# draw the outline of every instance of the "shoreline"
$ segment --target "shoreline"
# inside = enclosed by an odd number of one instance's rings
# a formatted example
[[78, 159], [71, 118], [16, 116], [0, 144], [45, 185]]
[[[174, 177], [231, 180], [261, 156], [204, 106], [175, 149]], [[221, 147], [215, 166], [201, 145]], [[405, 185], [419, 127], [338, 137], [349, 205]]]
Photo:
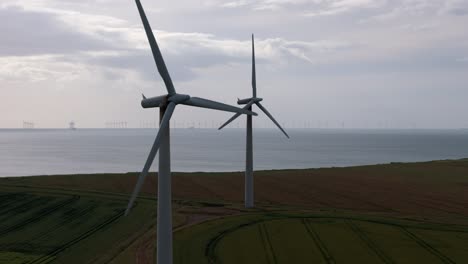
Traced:
[[[390, 165], [401, 164], [401, 165], [416, 164], [421, 164], [439, 162], [447, 162], [468, 161], [468, 156], [467, 158], [453, 159], [430, 160], [426, 161], [402, 162], [394, 162], [371, 164], [367, 164], [347, 166], [336, 166], [320, 167], [298, 168], [269, 169], [265, 169], [255, 170], [254, 172], [260, 173], [273, 172], [290, 172], [307, 171], [316, 170], [339, 169], [350, 169], [364, 167], [370, 167]], [[0, 176], [0, 179], [26, 177], [36, 177], [59, 176], [63, 176], [80, 175], [84, 176], [99, 175], [118, 175], [137, 174], [141, 173], [137, 171], [132, 172], [102, 172], [80, 173], [69, 173], [47, 174], [24, 175], [14, 176]], [[171, 174], [227, 174], [244, 173], [244, 170], [238, 170], [234, 171], [172, 171]], [[150, 173], [155, 173], [158, 171], [150, 171]]]
[[[387, 128], [371, 127], [367, 128], [353, 127], [349, 128], [331, 127], [327, 128], [321, 127], [312, 127], [308, 128], [304, 127], [287, 127], [288, 130], [326, 131], [396, 131], [394, 132], [401, 131], [463, 131], [468, 132], [468, 128], [403, 128]], [[23, 131], [27, 132], [36, 131], [67, 131], [90, 130], [113, 130], [117, 131], [122, 130], [147, 130], [158, 129], [158, 127], [142, 128], [138, 127], [120, 128], [104, 128], [82, 127], [78, 127], [74, 129], [66, 128], [45, 128], [0, 128], [0, 132], [3, 131]], [[171, 127], [171, 129], [196, 130], [214, 130], [218, 131], [218, 128], [206, 127]], [[277, 130], [273, 127], [254, 127], [255, 129], [272, 130]], [[245, 130], [245, 127], [228, 127], [225, 129], [232, 130], [236, 130], [240, 129]]]

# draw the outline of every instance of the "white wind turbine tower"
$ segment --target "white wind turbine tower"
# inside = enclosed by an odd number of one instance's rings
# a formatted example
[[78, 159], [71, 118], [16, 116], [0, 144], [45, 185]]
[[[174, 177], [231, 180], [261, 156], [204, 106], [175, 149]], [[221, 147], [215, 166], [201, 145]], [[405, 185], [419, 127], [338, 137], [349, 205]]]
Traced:
[[153, 145], [143, 169], [139, 177], [125, 213], [126, 216], [132, 207], [137, 196], [141, 189], [153, 161], [159, 149], [159, 159], [157, 213], [157, 263], [162, 264], [171, 264], [173, 252], [172, 247], [172, 216], [171, 193], [170, 145], [170, 120], [175, 108], [178, 104], [219, 110], [244, 114], [256, 114], [250, 111], [221, 103], [205, 99], [177, 93], [175, 89], [152, 31], [141, 4], [139, 0], [135, 0], [142, 20], [158, 71], [164, 82], [169, 94], [150, 98], [143, 97], [141, 104], [143, 108], [160, 108], [160, 127]]
[[[248, 114], [247, 119], [247, 123], [246, 127], [247, 131], [246, 142], [246, 160], [245, 179], [244, 202], [246, 208], [250, 208], [254, 207], [254, 197], [253, 174], [253, 155], [252, 122], [252, 116]], [[252, 111], [252, 105], [254, 104], [258, 106], [273, 122], [284, 134], [288, 139], [289, 136], [280, 125], [266, 109], [260, 102], [264, 99], [257, 97], [256, 86], [255, 52], [254, 43], [254, 36], [252, 33], [252, 83], [253, 95], [251, 98], [241, 99], [237, 100], [239, 105], [245, 105], [244, 110]], [[237, 113], [220, 127], [219, 129], [221, 129], [236, 119], [241, 114]]]

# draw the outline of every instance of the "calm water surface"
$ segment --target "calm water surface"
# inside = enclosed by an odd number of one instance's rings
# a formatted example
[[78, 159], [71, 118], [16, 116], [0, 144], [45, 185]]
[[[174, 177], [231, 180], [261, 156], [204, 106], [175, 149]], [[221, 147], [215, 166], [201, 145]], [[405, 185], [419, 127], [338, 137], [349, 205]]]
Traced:
[[[270, 169], [303, 168], [359, 165], [398, 162], [423, 161], [442, 159], [455, 159], [468, 157], [468, 130], [331, 130], [293, 129], [288, 131], [292, 139], [286, 139], [279, 131], [271, 129], [254, 129], [254, 166], [255, 170]], [[98, 129], [58, 130], [38, 129], [32, 130], [0, 129], [0, 176], [11, 176], [84, 173], [141, 171], [157, 132], [157, 129]], [[173, 129], [171, 136], [172, 171], [243, 171], [245, 156], [245, 129], [227, 129], [220, 131], [213, 129]], [[157, 170], [157, 157], [151, 170]]]

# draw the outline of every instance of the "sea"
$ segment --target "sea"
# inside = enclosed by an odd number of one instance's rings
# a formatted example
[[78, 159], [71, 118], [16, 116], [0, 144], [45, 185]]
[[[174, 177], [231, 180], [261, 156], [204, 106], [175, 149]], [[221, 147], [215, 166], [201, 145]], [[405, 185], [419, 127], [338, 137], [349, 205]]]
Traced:
[[[291, 139], [287, 139], [278, 129], [254, 128], [254, 170], [292, 169], [353, 166], [399, 162], [410, 162], [468, 158], [468, 130], [417, 130], [409, 129], [395, 130], [373, 129], [287, 129]], [[158, 130], [156, 129], [0, 129], [0, 177], [15, 176], [105, 173], [141, 172]], [[208, 128], [192, 129], [177, 128], [171, 130], [171, 161], [172, 171], [187, 172], [210, 172], [243, 171], [245, 166], [245, 128], [227, 128], [220, 131]], [[152, 171], [157, 171], [157, 157], [152, 167]]]

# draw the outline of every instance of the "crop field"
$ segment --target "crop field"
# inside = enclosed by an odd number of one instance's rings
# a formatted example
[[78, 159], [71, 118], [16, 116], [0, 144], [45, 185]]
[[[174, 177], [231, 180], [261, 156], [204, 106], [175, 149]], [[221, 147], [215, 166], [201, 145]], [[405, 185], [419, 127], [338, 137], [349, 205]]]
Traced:
[[[129, 215], [124, 217], [124, 211], [127, 205], [129, 196], [125, 194], [106, 192], [78, 190], [69, 190], [61, 188], [51, 188], [6, 184], [0, 184], [0, 264], [41, 263], [68, 263], [72, 264], [93, 263], [154, 263], [155, 251], [156, 198], [150, 197], [140, 197]], [[174, 209], [173, 222], [175, 228], [179, 228], [189, 224], [219, 216], [227, 216], [239, 210], [232, 208], [226, 208], [221, 204], [187, 201], [176, 201], [172, 204]]]
[[[173, 173], [173, 188], [174, 263], [468, 263], [468, 159], [453, 161], [438, 161], [421, 163], [393, 164], [340, 168], [270, 171], [255, 172], [256, 209], [245, 210], [242, 203], [243, 177], [242, 172], [222, 173]], [[157, 177], [153, 173], [143, 188], [143, 192], [129, 216], [122, 215], [137, 177], [136, 173], [119, 174], [71, 175], [0, 178], [0, 264], [39, 263], [113, 263], [155, 263]]]
[[175, 263], [465, 263], [468, 259], [468, 228], [408, 221], [383, 219], [374, 217], [311, 215], [300, 215], [292, 213], [270, 213], [233, 217], [207, 222], [192, 228], [176, 232]]
[[[120, 248], [128, 246], [135, 232], [139, 232], [155, 218], [154, 208], [155, 202], [140, 199], [131, 216], [123, 217], [126, 200], [118, 196], [94, 194], [24, 188], [2, 186], [0, 194], [0, 263], [98, 263], [102, 261], [107, 262], [114, 259]], [[141, 223], [138, 219], [145, 219], [145, 222]]]

